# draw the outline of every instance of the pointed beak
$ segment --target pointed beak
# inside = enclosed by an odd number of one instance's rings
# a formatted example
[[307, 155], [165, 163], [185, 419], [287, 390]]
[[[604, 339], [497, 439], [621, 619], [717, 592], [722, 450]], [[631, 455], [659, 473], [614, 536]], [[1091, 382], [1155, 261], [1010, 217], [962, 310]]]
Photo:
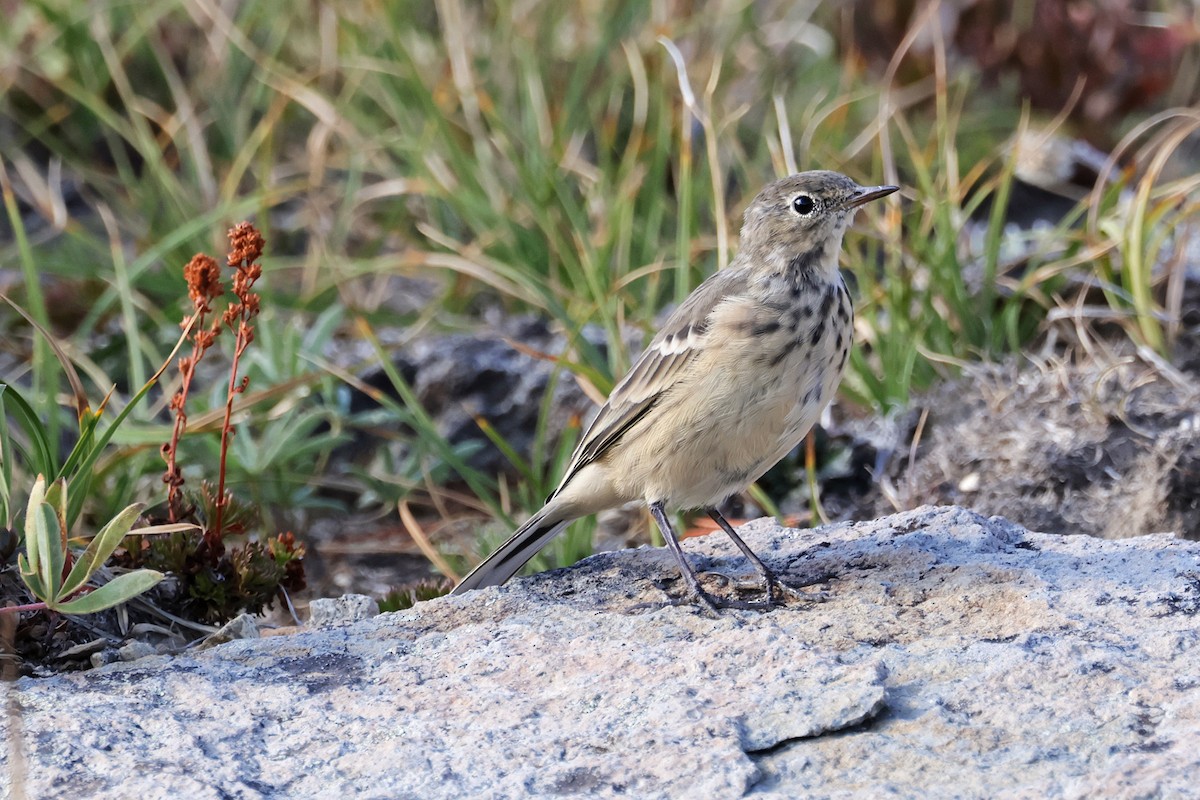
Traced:
[[843, 206], [846, 209], [856, 208], [870, 201], [887, 196], [899, 190], [899, 186], [883, 185], [885, 186], [863, 187], [859, 187], [850, 198], [846, 200]]

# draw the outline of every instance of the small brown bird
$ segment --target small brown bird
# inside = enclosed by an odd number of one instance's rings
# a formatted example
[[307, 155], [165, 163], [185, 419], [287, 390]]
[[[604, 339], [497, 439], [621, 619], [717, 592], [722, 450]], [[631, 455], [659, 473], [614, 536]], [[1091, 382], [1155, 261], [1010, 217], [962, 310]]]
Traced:
[[554, 536], [575, 519], [637, 500], [644, 500], [678, 562], [688, 591], [685, 600], [706, 604], [745, 607], [745, 603], [717, 600], [702, 589], [684, 556], [665, 509], [704, 509], [764, 577], [767, 605], [772, 604], [780, 583], [742, 540], [715, 506], [757, 480], [803, 439], [831, 399], [843, 373], [853, 337], [853, 305], [837, 265], [843, 237], [859, 205], [898, 191], [896, 186], [863, 187], [835, 171], [809, 171], [769, 183], [745, 210], [740, 251], [734, 261], [702, 283], [672, 314], [587, 428], [555, 493], [515, 534], [460, 582], [453, 594], [506, 582]]

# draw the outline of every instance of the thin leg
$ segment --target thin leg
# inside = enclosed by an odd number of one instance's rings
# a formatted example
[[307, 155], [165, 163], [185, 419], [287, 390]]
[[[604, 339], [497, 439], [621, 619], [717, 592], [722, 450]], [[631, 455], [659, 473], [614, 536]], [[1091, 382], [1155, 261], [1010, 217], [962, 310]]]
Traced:
[[[696, 602], [711, 613], [716, 613], [718, 608], [727, 608], [762, 611], [770, 607], [773, 602], [747, 602], [734, 599], [727, 599], [712, 596], [701, 587], [697, 578], [682, 550], [677, 537], [665, 513], [661, 501], [649, 504], [651, 513], [663, 534], [664, 539], [679, 563], [681, 575], [687, 587], [687, 594], [683, 602]], [[765, 570], [767, 569], [757, 558], [753, 559]]]
[[677, 559], [680, 569], [681, 576], [687, 588], [689, 600], [693, 600], [715, 612], [716, 608], [712, 598], [701, 588], [694, 572], [688, 563], [679, 543], [676, 535], [664, 511], [661, 501], [649, 503], [649, 509], [659, 528], [667, 545]]
[[796, 593], [785, 586], [737, 534], [732, 526], [722, 514], [715, 508], [708, 508], [707, 513], [723, 530], [763, 578], [765, 592], [768, 604], [776, 603], [776, 593], [796, 595]]

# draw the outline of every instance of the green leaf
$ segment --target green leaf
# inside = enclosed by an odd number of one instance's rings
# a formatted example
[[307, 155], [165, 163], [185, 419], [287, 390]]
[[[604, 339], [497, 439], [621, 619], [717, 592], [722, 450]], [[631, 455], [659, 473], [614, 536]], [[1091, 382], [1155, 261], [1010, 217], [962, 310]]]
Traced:
[[36, 535], [38, 511], [45, 498], [45, 477], [39, 473], [31, 490], [28, 503], [26, 509], [24, 526], [25, 530], [25, 542], [28, 560], [32, 571], [37, 573], [42, 557], [40, 550], [40, 541]]
[[12, 516], [11, 499], [13, 476], [13, 455], [7, 416], [5, 411], [4, 394], [8, 388], [7, 384], [0, 383], [0, 523], [6, 527], [11, 527], [13, 520]]
[[48, 595], [47, 600], [59, 596], [59, 591], [65, 559], [61, 530], [59, 526], [56, 510], [49, 503], [43, 502], [35, 512], [34, 539], [37, 543], [38, 561], [30, 560], [30, 566], [37, 570], [38, 575]]
[[126, 508], [109, 521], [91, 541], [86, 549], [78, 558], [60, 591], [60, 596], [68, 597], [82, 587], [96, 570], [105, 563], [124, 538], [145, 506], [141, 503], [135, 503]]
[[106, 584], [83, 596], [66, 602], [46, 603], [50, 608], [65, 614], [87, 614], [97, 612], [127, 601], [153, 587], [165, 577], [161, 572], [146, 569], [142, 569], [118, 576]]
[[107, 398], [98, 411], [88, 411], [79, 417], [79, 436], [67, 457], [60, 470], [59, 475], [74, 480], [78, 473], [77, 466], [94, 448], [95, 432], [107, 403]]
[[324, 413], [318, 409], [294, 415], [290, 415], [270, 423], [260, 441], [250, 443], [250, 458], [245, 459], [248, 470], [253, 473], [265, 472], [271, 465], [280, 461], [283, 454], [293, 459], [304, 459], [305, 450], [315, 445], [318, 450], [323, 443], [311, 433], [324, 419]]
[[37, 572], [27, 559], [25, 554], [18, 554], [18, 566], [23, 580], [33, 595], [40, 600], [45, 601], [47, 598], [47, 593], [38, 576]]
[[58, 527], [64, 548], [67, 535], [67, 519], [66, 515], [67, 507], [67, 487], [65, 479], [60, 477], [52, 482], [46, 489], [44, 502], [49, 505], [55, 510], [58, 521]]

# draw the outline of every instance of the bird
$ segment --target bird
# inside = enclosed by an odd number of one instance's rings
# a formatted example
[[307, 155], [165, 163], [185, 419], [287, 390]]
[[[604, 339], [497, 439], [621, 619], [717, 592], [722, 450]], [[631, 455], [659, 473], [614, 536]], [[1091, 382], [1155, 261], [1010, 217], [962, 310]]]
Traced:
[[865, 186], [838, 172], [818, 170], [797, 173], [765, 185], [744, 211], [738, 253], [728, 266], [703, 281], [671, 314], [586, 428], [558, 485], [543, 507], [451, 590], [454, 595], [506, 582], [557, 534], [575, 519], [638, 501], [645, 502], [677, 562], [686, 591], [678, 603], [695, 603], [709, 608], [746, 606], [741, 601], [716, 598], [703, 589], [684, 554], [666, 511], [704, 510], [733, 541], [764, 581], [767, 607], [786, 589], [737, 534], [717, 506], [748, 487], [801, 442], [831, 400], [844, 372], [853, 337], [854, 306], [838, 264], [844, 235], [859, 206], [898, 191], [897, 185]]

